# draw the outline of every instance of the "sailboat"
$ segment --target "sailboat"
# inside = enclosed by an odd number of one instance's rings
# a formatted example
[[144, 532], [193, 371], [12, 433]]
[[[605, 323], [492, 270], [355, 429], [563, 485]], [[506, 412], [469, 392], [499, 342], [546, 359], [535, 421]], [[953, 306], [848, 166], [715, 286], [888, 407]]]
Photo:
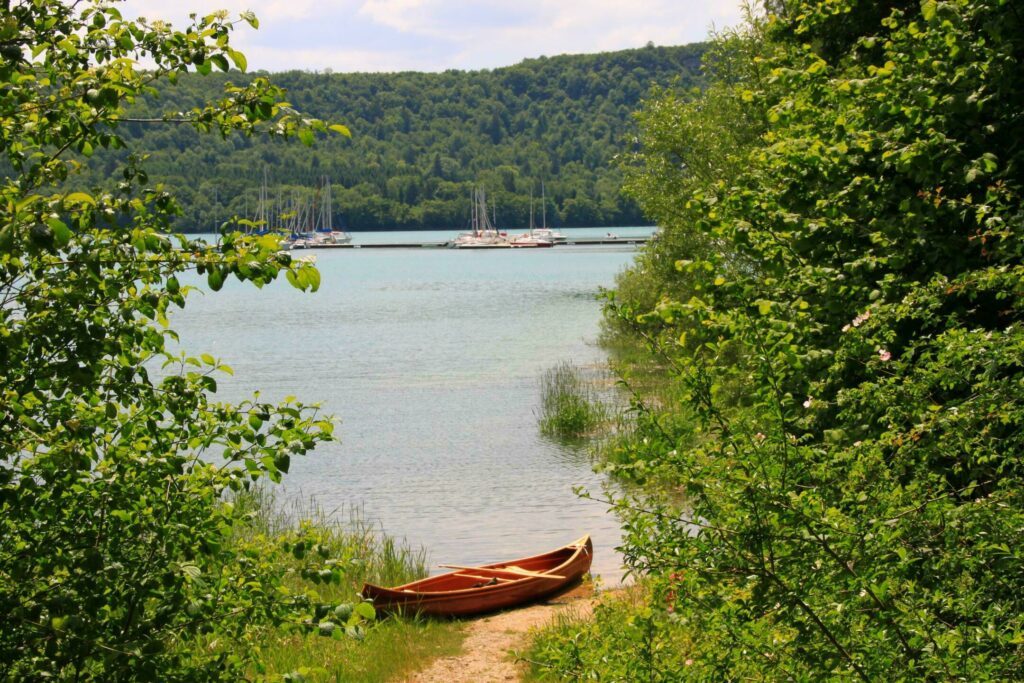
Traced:
[[513, 248], [537, 248], [552, 247], [555, 243], [551, 240], [537, 235], [534, 220], [534, 210], [533, 195], [531, 191], [530, 215], [528, 232], [510, 238], [510, 243]]
[[512, 246], [506, 234], [497, 229], [487, 213], [486, 192], [481, 188], [474, 188], [471, 200], [471, 228], [469, 232], [462, 233], [449, 243], [449, 247], [463, 249], [502, 248], [508, 248]]
[[314, 197], [314, 208], [317, 198], [321, 199], [313, 224], [313, 233], [310, 246], [321, 246], [346, 245], [351, 243], [353, 237], [343, 231], [333, 228], [333, 206], [331, 194], [331, 184], [325, 175], [321, 182], [321, 188], [318, 196], [322, 191], [322, 197]]
[[349, 245], [352, 240], [351, 236], [341, 230], [335, 229], [333, 225], [333, 204], [331, 196], [331, 185], [327, 177], [322, 177], [320, 186], [310, 200], [302, 201], [294, 197], [288, 214], [290, 218], [283, 227], [289, 232], [289, 237], [284, 244], [287, 249], [334, 247]]
[[566, 235], [547, 227], [546, 222], [546, 197], [544, 184], [542, 182], [542, 227], [531, 230], [532, 235], [551, 242], [555, 244], [565, 243], [567, 239]]

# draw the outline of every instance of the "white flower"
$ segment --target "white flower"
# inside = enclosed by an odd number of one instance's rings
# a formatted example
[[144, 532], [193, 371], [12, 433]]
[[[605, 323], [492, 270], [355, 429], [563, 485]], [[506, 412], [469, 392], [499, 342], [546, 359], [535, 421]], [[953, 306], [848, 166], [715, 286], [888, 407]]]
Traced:
[[808, 396], [806, 400], [802, 404], [804, 408], [810, 408], [813, 402], [813, 396]]

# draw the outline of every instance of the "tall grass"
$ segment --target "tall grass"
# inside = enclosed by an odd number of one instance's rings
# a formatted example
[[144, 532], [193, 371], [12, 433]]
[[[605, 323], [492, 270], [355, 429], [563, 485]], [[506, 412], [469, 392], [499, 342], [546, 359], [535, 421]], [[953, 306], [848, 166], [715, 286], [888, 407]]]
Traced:
[[563, 362], [544, 372], [541, 378], [541, 401], [540, 430], [545, 435], [561, 438], [577, 438], [594, 435], [600, 428], [610, 422], [613, 411], [605, 402], [596, 386], [585, 378], [579, 368], [570, 362]]
[[[299, 672], [303, 675], [293, 680], [371, 682], [392, 680], [422, 668], [433, 658], [458, 652], [463, 636], [460, 623], [390, 616], [379, 621], [367, 630], [364, 639], [344, 638], [339, 640], [282, 628], [268, 630], [263, 636], [260, 648], [260, 674], [270, 680], [280, 680], [282, 675]], [[403, 584], [426, 576], [429, 570], [426, 551], [397, 541], [366, 520], [359, 508], [328, 512], [314, 499], [295, 500], [282, 505], [272, 488], [258, 487], [235, 498], [232, 502], [250, 515], [252, 523], [246, 533], [274, 538], [285, 537], [303, 525], [315, 527], [320, 544], [328, 548], [330, 556], [347, 559], [346, 579], [339, 584], [310, 584], [295, 573], [288, 581], [288, 588], [294, 591], [314, 590], [324, 603], [356, 602], [363, 582], [385, 585]]]
[[271, 537], [282, 536], [304, 524], [313, 525], [320, 533], [320, 542], [330, 549], [332, 556], [352, 558], [348, 584], [352, 590], [358, 590], [364, 581], [385, 585], [402, 584], [427, 576], [429, 567], [426, 549], [413, 548], [396, 540], [382, 531], [379, 526], [366, 520], [361, 509], [353, 507], [346, 510], [326, 511], [315, 498], [293, 499], [282, 505], [277, 499], [276, 491], [269, 487], [256, 487], [236, 498], [234, 504], [251, 515], [250, 533], [259, 533]]

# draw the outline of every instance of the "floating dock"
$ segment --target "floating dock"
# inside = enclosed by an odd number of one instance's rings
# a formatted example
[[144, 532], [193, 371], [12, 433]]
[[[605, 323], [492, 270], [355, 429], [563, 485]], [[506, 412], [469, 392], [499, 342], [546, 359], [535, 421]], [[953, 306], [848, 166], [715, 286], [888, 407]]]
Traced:
[[[292, 251], [332, 249], [422, 249], [447, 248], [450, 242], [433, 241], [429, 242], [376, 243], [360, 244], [323, 244], [297, 248]], [[568, 246], [584, 246], [603, 245], [607, 246], [622, 245], [637, 245], [646, 243], [652, 238], [648, 236], [634, 236], [611, 238], [604, 237], [590, 238], [569, 238], [566, 242], [554, 244], [553, 248]], [[533, 251], [533, 249], [525, 249], [525, 251]]]

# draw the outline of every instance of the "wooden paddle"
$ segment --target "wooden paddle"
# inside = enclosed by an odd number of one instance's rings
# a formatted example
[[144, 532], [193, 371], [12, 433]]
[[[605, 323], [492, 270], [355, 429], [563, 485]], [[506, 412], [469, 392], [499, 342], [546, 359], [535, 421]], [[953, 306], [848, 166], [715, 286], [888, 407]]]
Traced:
[[467, 566], [448, 564], [442, 564], [438, 567], [462, 570], [468, 570], [476, 572], [491, 573], [502, 573], [516, 575], [524, 577], [546, 578], [563, 580], [567, 578], [563, 576], [525, 570], [517, 567], [513, 568], [509, 567], [505, 568], [494, 568]]

